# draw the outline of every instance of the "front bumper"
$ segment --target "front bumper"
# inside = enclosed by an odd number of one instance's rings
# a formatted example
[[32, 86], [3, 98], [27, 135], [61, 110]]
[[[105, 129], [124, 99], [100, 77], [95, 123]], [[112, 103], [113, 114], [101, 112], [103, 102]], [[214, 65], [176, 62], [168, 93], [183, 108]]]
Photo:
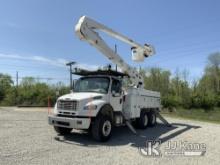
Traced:
[[76, 118], [78, 117], [74, 118], [60, 117], [59, 116], [49, 115], [48, 118], [48, 123], [51, 125], [62, 127], [68, 128], [81, 129], [88, 129], [90, 125], [91, 121], [91, 119], [89, 118]]

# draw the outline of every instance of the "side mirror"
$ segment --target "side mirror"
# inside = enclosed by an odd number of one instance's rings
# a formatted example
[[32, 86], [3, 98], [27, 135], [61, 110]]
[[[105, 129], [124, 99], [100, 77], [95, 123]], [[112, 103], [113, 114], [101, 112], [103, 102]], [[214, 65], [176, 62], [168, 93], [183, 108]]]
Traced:
[[72, 89], [70, 89], [74, 91], [76, 82], [77, 80], [76, 79], [72, 81]]

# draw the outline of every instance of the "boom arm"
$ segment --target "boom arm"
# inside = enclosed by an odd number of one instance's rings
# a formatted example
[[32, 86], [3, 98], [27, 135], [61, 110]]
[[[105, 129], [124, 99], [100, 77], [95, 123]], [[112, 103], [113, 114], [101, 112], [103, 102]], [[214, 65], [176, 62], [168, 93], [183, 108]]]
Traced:
[[132, 49], [132, 59], [135, 61], [143, 61], [145, 57], [146, 57], [150, 56], [154, 54], [154, 50], [151, 46], [146, 44], [143, 46], [137, 43], [125, 36], [116, 32], [109, 28], [85, 16], [82, 16], [75, 27], [75, 31], [77, 35], [81, 40], [85, 40], [86, 41], [96, 48], [101, 52], [112, 62], [120, 67], [124, 73], [126, 73], [130, 76], [132, 83], [134, 87], [143, 87], [143, 77], [134, 69], [124, 62], [122, 58], [110, 48], [95, 30], [99, 30], [106, 33], [111, 36], [128, 44], [132, 46], [131, 51]]

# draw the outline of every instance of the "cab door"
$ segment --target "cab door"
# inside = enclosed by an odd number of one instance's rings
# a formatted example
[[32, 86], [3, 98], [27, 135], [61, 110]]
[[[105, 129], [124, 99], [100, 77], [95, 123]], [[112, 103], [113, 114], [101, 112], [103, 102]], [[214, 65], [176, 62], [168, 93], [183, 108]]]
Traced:
[[112, 80], [110, 92], [110, 103], [114, 110], [115, 111], [122, 111], [122, 103], [123, 105], [122, 100], [122, 84], [120, 80], [116, 79], [113, 78]]

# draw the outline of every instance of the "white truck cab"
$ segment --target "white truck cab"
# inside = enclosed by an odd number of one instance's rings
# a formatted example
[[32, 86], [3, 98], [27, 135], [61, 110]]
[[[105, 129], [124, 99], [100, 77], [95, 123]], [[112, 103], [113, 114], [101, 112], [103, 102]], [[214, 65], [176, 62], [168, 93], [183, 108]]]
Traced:
[[[107, 106], [111, 107], [113, 111], [122, 111], [122, 98], [121, 81], [117, 77], [100, 75], [94, 76], [87, 76], [79, 78], [77, 81], [72, 92], [72, 93], [64, 95], [58, 98], [57, 102], [54, 109], [54, 114], [58, 117], [72, 118], [73, 123], [68, 123], [73, 128], [88, 129], [90, 125], [90, 119], [97, 116], [98, 113], [103, 106]], [[55, 125], [60, 126], [63, 124], [58, 121]], [[79, 121], [76, 124], [75, 121]]]

